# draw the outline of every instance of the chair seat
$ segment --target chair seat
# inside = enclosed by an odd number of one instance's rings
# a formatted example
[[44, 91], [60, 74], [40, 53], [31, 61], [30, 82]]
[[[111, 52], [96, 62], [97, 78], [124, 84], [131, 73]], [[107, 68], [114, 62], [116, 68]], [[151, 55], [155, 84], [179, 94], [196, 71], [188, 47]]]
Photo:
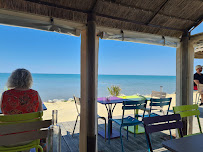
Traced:
[[[155, 113], [152, 113], [151, 112], [150, 117], [161, 116]], [[144, 115], [144, 117], [149, 117], [148, 113], [147, 115]]]
[[129, 116], [125, 118], [123, 118], [123, 123], [122, 123], [122, 119], [109, 119], [115, 122], [120, 125], [122, 124], [123, 127], [124, 126], [128, 126], [137, 125], [142, 123], [142, 121], [140, 121], [130, 116]]

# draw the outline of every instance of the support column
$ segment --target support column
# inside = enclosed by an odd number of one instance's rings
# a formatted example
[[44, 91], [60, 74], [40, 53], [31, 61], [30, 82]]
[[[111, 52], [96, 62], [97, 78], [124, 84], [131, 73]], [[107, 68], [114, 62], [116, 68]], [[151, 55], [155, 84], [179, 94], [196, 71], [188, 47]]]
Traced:
[[81, 32], [81, 106], [80, 127], [80, 137], [79, 146], [80, 152], [93, 152], [97, 151], [97, 126], [98, 122], [97, 117], [97, 98], [98, 76], [98, 55], [99, 37], [96, 36], [96, 32], [95, 15], [93, 14], [89, 14], [88, 17], [88, 21], [86, 29]]
[[[193, 103], [193, 74], [194, 54], [194, 50], [192, 44], [189, 39], [189, 33], [187, 32], [182, 35], [182, 38], [180, 46], [176, 51], [176, 106], [185, 105], [192, 105]], [[191, 133], [192, 129], [192, 118], [188, 119], [183, 119], [184, 128], [183, 133], [185, 136], [187, 133], [189, 127], [189, 133]]]

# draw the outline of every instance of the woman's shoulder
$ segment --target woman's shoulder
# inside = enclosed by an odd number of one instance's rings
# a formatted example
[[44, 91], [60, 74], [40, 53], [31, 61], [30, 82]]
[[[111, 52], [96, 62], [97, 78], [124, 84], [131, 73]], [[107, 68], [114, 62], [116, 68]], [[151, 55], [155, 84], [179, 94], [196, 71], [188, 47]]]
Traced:
[[31, 89], [29, 89], [30, 92], [37, 93], [37, 94], [39, 93], [35, 90]]
[[10, 89], [5, 91], [4, 90], [3, 94], [7, 94], [13, 92], [14, 90], [15, 89]]

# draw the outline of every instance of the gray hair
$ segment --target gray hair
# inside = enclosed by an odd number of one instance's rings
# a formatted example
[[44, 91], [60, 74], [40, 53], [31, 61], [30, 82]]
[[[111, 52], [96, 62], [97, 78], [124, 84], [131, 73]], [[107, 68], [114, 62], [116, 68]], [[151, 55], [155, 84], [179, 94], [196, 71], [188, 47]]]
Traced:
[[10, 89], [19, 88], [24, 89], [31, 88], [33, 81], [31, 73], [28, 70], [24, 69], [15, 69], [17, 70], [13, 71], [7, 82], [7, 87]]

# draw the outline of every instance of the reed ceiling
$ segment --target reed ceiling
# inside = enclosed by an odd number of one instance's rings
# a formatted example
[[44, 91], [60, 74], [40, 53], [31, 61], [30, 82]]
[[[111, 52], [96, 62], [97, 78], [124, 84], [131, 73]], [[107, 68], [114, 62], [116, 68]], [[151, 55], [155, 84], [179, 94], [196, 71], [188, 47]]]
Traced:
[[47, 16], [85, 24], [87, 23], [87, 14], [91, 12], [95, 12], [96, 16], [96, 24], [99, 26], [140, 32], [147, 33], [155, 34], [164, 36], [179, 37], [185, 32], [183, 31], [188, 31], [196, 26], [202, 22], [203, 18], [203, 0], [0, 0], [0, 9], [12, 10], [44, 16]]

